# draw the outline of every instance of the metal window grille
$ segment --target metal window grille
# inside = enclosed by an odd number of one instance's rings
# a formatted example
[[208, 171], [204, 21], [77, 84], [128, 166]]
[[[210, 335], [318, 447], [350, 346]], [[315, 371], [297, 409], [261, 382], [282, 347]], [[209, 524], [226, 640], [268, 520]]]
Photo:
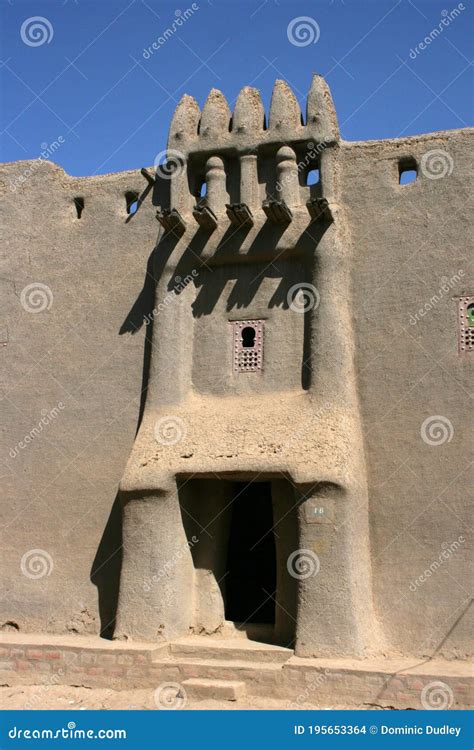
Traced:
[[234, 321], [231, 323], [233, 331], [233, 366], [234, 372], [251, 372], [262, 370], [263, 364], [263, 343], [264, 325], [262, 320], [245, 320], [241, 321]]
[[459, 349], [460, 353], [463, 353], [474, 350], [474, 296], [464, 296], [459, 298], [458, 303], [459, 338]]

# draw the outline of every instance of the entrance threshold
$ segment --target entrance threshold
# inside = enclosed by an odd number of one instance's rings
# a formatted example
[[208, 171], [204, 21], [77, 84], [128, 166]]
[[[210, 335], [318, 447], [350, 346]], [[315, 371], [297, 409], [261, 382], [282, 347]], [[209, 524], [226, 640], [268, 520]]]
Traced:
[[233, 638], [239, 638], [258, 642], [271, 644], [275, 642], [275, 626], [271, 623], [238, 623], [226, 620], [222, 629], [216, 635], [216, 637]]

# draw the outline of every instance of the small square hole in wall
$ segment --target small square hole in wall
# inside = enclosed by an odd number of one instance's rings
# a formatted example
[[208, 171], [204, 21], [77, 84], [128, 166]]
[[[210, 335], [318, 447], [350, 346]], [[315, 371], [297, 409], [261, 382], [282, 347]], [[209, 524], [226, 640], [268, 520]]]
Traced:
[[398, 165], [399, 177], [399, 184], [404, 185], [409, 184], [416, 181], [418, 172], [417, 167], [416, 161], [413, 159], [405, 159], [400, 161]]
[[78, 219], [80, 219], [82, 215], [82, 213], [84, 209], [85, 202], [83, 197], [76, 197], [75, 199], [74, 197], [74, 202]]
[[306, 185], [309, 186], [318, 184], [320, 181], [320, 172], [319, 168], [313, 168], [315, 169], [310, 169], [307, 174], [306, 181]]
[[132, 215], [136, 213], [138, 209], [138, 201], [139, 195], [135, 192], [128, 192], [125, 194], [126, 202], [126, 206], [127, 214]]

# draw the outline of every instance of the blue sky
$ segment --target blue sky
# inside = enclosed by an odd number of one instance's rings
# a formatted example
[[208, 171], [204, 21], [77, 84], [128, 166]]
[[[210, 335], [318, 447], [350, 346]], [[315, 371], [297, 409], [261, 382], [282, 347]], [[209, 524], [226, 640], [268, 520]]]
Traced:
[[313, 70], [326, 76], [336, 104], [343, 137], [349, 140], [385, 138], [472, 125], [473, 101], [473, 4], [468, 0], [388, 0], [314, 0], [305, 2], [278, 0], [178, 0], [172, 3], [154, 0], [2, 0], [1, 161], [37, 158], [44, 147], [61, 137], [62, 142], [53, 159], [73, 175], [101, 174], [153, 164], [156, 154], [164, 150], [171, 114], [183, 93], [192, 94], [202, 106], [211, 87], [221, 88], [232, 105], [241, 87], [250, 84], [260, 89], [267, 111], [275, 78], [284, 78], [291, 84], [303, 108]]

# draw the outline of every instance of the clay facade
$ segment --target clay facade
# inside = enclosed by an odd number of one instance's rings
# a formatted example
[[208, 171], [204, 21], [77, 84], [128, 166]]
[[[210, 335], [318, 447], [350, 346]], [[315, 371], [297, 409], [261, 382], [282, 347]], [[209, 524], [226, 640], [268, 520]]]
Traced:
[[[321, 77], [314, 76], [304, 118], [288, 85], [276, 82], [267, 123], [258, 91], [243, 89], [232, 114], [222, 94], [212, 91], [201, 113], [194, 99], [184, 96], [171, 123], [167, 166], [158, 168], [154, 185], [138, 172], [75, 180], [50, 163], [40, 164], [19, 191], [8, 187], [25, 166], [20, 163], [2, 166], [7, 232], [6, 402], [7, 407], [5, 539], [7, 582], [1, 603], [2, 623], [15, 622], [23, 630], [99, 632], [136, 640], [172, 639], [184, 634], [220, 632], [226, 620], [249, 616], [239, 580], [246, 566], [237, 541], [242, 538], [262, 586], [272, 588], [264, 603], [248, 588], [273, 640], [303, 656], [433, 653], [465, 657], [468, 643], [467, 595], [458, 583], [469, 578], [468, 535], [469, 440], [465, 415], [472, 354], [460, 350], [459, 299], [473, 294], [468, 243], [472, 232], [468, 182], [473, 133], [467, 129], [387, 141], [348, 143], [341, 140], [330, 92]], [[21, 410], [25, 435], [39, 410], [60, 400], [66, 405], [43, 436], [12, 458], [9, 450]], [[18, 573], [24, 551], [46, 550], [55, 563], [49, 575], [36, 581]], [[23, 288], [40, 280], [53, 291], [53, 303], [37, 316], [18, 303]], [[259, 557], [250, 555], [252, 525], [271, 540]], [[426, 166], [433, 151], [450, 157], [441, 178]], [[429, 577], [423, 575], [458, 539], [456, 547]], [[415, 182], [401, 185], [400, 173], [415, 166]], [[130, 194], [139, 197], [137, 214], [126, 214]]]

